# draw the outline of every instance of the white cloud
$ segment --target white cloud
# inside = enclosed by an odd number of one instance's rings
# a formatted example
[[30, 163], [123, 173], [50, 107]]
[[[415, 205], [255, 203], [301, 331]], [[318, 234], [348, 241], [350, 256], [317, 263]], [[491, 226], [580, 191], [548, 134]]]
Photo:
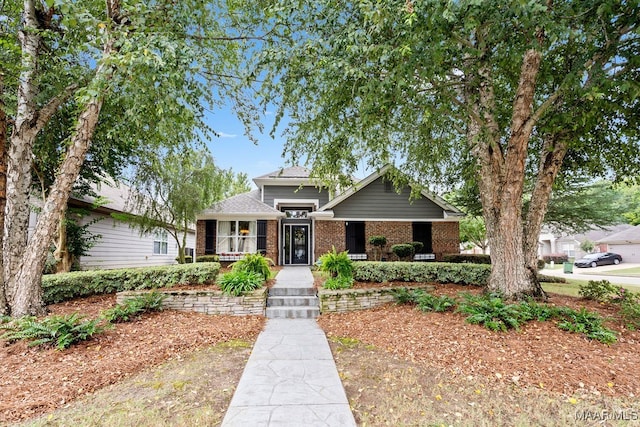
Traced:
[[217, 132], [218, 136], [221, 138], [235, 138], [239, 135], [235, 134], [230, 134], [223, 132]]

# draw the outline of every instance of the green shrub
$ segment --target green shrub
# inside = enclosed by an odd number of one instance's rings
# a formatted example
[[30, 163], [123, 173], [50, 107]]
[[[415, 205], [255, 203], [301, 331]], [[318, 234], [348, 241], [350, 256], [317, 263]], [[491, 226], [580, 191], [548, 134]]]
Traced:
[[185, 254], [184, 260], [185, 258], [184, 263], [181, 263], [179, 257], [176, 257], [175, 260], [177, 262], [180, 264], [188, 264], [193, 262], [193, 260], [192, 256], [186, 255]]
[[196, 261], [197, 263], [208, 262], [219, 262], [219, 255], [198, 255], [200, 256], [196, 256]]
[[558, 311], [556, 307], [551, 306], [543, 304], [536, 303], [535, 301], [529, 301], [527, 302], [523, 302], [519, 304], [519, 308], [522, 320], [526, 320], [547, 321], [558, 316]]
[[546, 263], [544, 259], [538, 259], [537, 262], [537, 269], [540, 270], [544, 269], [546, 265]]
[[619, 289], [606, 280], [599, 281], [590, 281], [585, 285], [579, 285], [579, 294], [584, 298], [597, 301], [608, 301], [615, 295], [618, 290]]
[[596, 313], [587, 311], [584, 307], [578, 311], [564, 307], [558, 310], [560, 316], [565, 318], [557, 324], [560, 329], [576, 333], [581, 333], [587, 336], [588, 338], [597, 340], [603, 343], [608, 344], [615, 342], [616, 338], [615, 332], [608, 329], [603, 326], [603, 319]]
[[392, 293], [397, 304], [407, 305], [409, 304], [416, 305], [418, 298], [425, 292], [422, 290], [410, 290], [406, 288], [396, 288], [392, 289]]
[[520, 306], [513, 304], [506, 304], [500, 296], [493, 294], [476, 296], [468, 294], [465, 294], [462, 301], [458, 305], [457, 311], [468, 315], [466, 322], [473, 324], [480, 324], [489, 329], [495, 331], [505, 331], [508, 329], [518, 329], [521, 324], [525, 321], [521, 313]]
[[44, 303], [49, 304], [56, 303], [78, 297], [97, 294], [112, 293], [128, 290], [153, 289], [163, 287], [169, 287], [179, 284], [210, 284], [214, 283], [220, 268], [220, 263], [188, 264], [125, 269], [99, 270], [56, 274], [43, 276], [42, 280]]
[[537, 277], [539, 282], [550, 283], [567, 283], [567, 280], [563, 277], [555, 276], [551, 276], [540, 274], [538, 274]]
[[262, 275], [254, 272], [248, 271], [237, 270], [222, 275], [217, 282], [222, 291], [226, 294], [236, 296], [240, 296], [253, 291], [262, 287], [265, 279]]
[[340, 275], [336, 277], [330, 277], [324, 282], [323, 287], [328, 290], [345, 289], [350, 288], [353, 284], [353, 279], [352, 277]]
[[271, 276], [270, 266], [275, 264], [272, 260], [263, 256], [263, 255], [259, 253], [247, 254], [241, 259], [231, 264], [232, 271], [244, 271], [253, 272], [262, 275], [265, 280], [269, 279]]
[[424, 292], [417, 296], [417, 303], [418, 309], [424, 312], [443, 312], [451, 310], [455, 307], [456, 303], [455, 299], [448, 296], [444, 295], [437, 297], [428, 293]]
[[375, 236], [371, 236], [368, 241], [369, 243], [375, 247], [378, 254], [376, 257], [377, 260], [381, 260], [383, 247], [387, 245], [387, 240], [385, 236], [381, 236], [377, 235]]
[[628, 328], [632, 330], [640, 329], [640, 300], [635, 293], [635, 298], [625, 298], [620, 304], [620, 314], [623, 319], [626, 323]]
[[407, 243], [402, 244], [391, 245], [391, 250], [399, 259], [403, 260], [411, 257], [415, 254], [414, 248], [411, 244]]
[[565, 253], [554, 253], [556, 254], [551, 254], [543, 255], [542, 259], [548, 264], [552, 261], [556, 264], [567, 262], [568, 262], [569, 259], [567, 254]]
[[319, 259], [319, 269], [323, 272], [329, 273], [330, 277], [336, 277], [340, 276], [349, 277], [353, 277], [354, 262], [349, 257], [347, 251], [338, 253], [334, 246], [331, 251], [323, 255]]
[[484, 254], [444, 254], [443, 257], [443, 262], [454, 263], [460, 263], [483, 264], [491, 264], [491, 260], [490, 255]]
[[102, 312], [101, 316], [110, 323], [118, 323], [127, 322], [132, 318], [151, 311], [158, 311], [162, 310], [162, 304], [167, 295], [155, 292], [150, 292], [150, 293], [132, 298], [128, 298], [124, 302]]
[[422, 242], [418, 241], [409, 242], [411, 243], [409, 244], [412, 245], [413, 249], [413, 253], [419, 253], [423, 250], [424, 246], [424, 245]]
[[485, 286], [491, 271], [491, 265], [458, 264], [434, 262], [430, 263], [418, 262], [375, 262], [370, 261], [355, 263], [353, 273], [355, 281], [372, 282], [390, 282], [394, 281], [417, 282], [455, 283], [459, 284]]
[[2, 328], [8, 330], [0, 338], [11, 342], [23, 339], [31, 341], [29, 346], [48, 345], [54, 346], [61, 350], [66, 349], [74, 343], [90, 339], [93, 335], [102, 332], [105, 327], [99, 324], [100, 319], [86, 320], [77, 313], [69, 315], [57, 315], [48, 317], [41, 320], [29, 316], [17, 319], [10, 323], [3, 325]]

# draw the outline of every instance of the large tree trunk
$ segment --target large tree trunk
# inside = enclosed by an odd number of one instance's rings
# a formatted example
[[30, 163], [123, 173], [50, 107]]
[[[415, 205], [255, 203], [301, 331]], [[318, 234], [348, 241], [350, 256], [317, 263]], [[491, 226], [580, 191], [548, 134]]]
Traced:
[[[7, 149], [8, 119], [5, 110], [5, 106], [3, 102], [4, 86], [3, 76], [0, 72], [0, 247], [1, 249], [4, 233], [4, 224], [6, 201], [6, 153]], [[0, 315], [5, 315], [9, 313], [5, 292], [3, 257], [0, 255]]]
[[472, 152], [478, 161], [478, 181], [492, 260], [492, 271], [487, 289], [491, 292], [498, 292], [510, 299], [517, 299], [527, 296], [543, 298], [544, 293], [537, 279], [536, 268], [532, 269], [525, 255], [525, 243], [522, 213], [523, 194], [528, 143], [535, 121], [532, 110], [536, 79], [541, 59], [539, 52], [532, 49], [526, 52], [524, 56], [511, 119], [511, 132], [505, 148], [500, 144], [500, 133], [494, 114], [496, 110], [489, 66], [480, 67], [478, 73], [480, 83], [475, 87], [468, 89], [468, 97], [475, 99], [468, 131], [469, 142], [472, 148]]
[[12, 279], [12, 286], [17, 289], [12, 306], [12, 315], [16, 317], [27, 315], [39, 315], [45, 312], [42, 297], [41, 277], [49, 246], [64, 212], [73, 186], [78, 176], [90, 145], [91, 139], [97, 123], [102, 104], [102, 97], [91, 100], [80, 116], [71, 144], [64, 159], [38, 221], [36, 228], [28, 243], [20, 268]]
[[41, 45], [41, 39], [33, 0], [25, 0], [23, 14], [24, 29], [19, 33], [22, 49], [21, 71], [19, 81], [17, 107], [11, 138], [11, 142], [8, 149], [6, 185], [10, 196], [7, 198], [3, 248], [3, 260], [6, 297], [11, 307], [17, 290], [15, 286], [14, 275], [18, 268], [27, 243], [28, 233], [28, 222], [30, 210], [29, 201], [29, 192], [31, 183], [32, 149], [36, 136], [39, 130], [36, 125], [38, 119], [37, 115], [36, 100], [38, 89], [34, 82], [36, 81], [38, 53]]

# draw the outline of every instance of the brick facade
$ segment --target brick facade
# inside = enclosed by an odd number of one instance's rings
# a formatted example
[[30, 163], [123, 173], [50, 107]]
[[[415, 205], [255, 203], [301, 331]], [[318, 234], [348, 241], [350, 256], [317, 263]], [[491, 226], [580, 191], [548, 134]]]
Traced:
[[[413, 238], [412, 222], [394, 221], [365, 221], [365, 227], [366, 251], [368, 260], [375, 260], [374, 247], [367, 242], [371, 236], [378, 235], [384, 236], [388, 239], [383, 256], [388, 260], [394, 260], [395, 256], [390, 249], [392, 245], [411, 242]], [[339, 252], [345, 250], [346, 243], [345, 238], [345, 221], [315, 221], [315, 259], [332, 250], [333, 245]], [[437, 260], [442, 260], [443, 254], [459, 253], [459, 222], [432, 222], [432, 248]]]
[[267, 223], [267, 240], [266, 238], [267, 250], [265, 256], [271, 259], [274, 263], [278, 264], [278, 220], [268, 220]]
[[197, 220], [196, 225], [196, 244], [195, 253], [196, 257], [204, 254], [205, 250], [205, 220]]

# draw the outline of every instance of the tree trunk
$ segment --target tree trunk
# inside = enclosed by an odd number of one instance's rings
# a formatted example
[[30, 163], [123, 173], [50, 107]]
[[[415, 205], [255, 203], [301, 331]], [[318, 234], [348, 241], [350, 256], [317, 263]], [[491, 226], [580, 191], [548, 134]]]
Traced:
[[[6, 170], [7, 168], [6, 161], [8, 126], [8, 119], [5, 110], [5, 106], [3, 102], [4, 86], [3, 76], [0, 72], [0, 247], [1, 249], [4, 233], [4, 224], [6, 201]], [[3, 263], [3, 256], [0, 256], [0, 315], [5, 315], [9, 313], [9, 309], [5, 294], [4, 270]]]
[[81, 114], [65, 158], [60, 167], [56, 178], [38, 221], [36, 228], [28, 243], [20, 268], [12, 279], [12, 286], [17, 290], [12, 307], [12, 316], [17, 317], [28, 315], [39, 315], [45, 312], [42, 297], [41, 277], [49, 246], [64, 212], [73, 186], [78, 176], [90, 145], [91, 139], [97, 123], [102, 104], [102, 98], [95, 98], [90, 101]]
[[492, 269], [487, 289], [491, 292], [498, 292], [508, 299], [519, 299], [526, 296], [544, 298], [544, 293], [537, 279], [537, 270], [531, 268], [525, 256], [525, 244], [522, 214], [523, 194], [528, 143], [535, 121], [533, 117], [532, 110], [536, 79], [541, 60], [540, 53], [530, 48], [524, 55], [521, 69], [520, 78], [514, 101], [510, 128], [511, 132], [505, 147], [501, 145], [499, 130], [494, 114], [496, 110], [491, 77], [490, 66], [481, 66], [478, 71], [479, 83], [467, 90], [468, 99], [473, 99], [471, 120], [468, 129], [468, 137], [472, 152], [478, 161], [478, 182], [491, 253]]
[[69, 272], [71, 269], [71, 257], [68, 252], [67, 231], [65, 212], [63, 212], [57, 228], [57, 241], [55, 245], [56, 248], [53, 255], [56, 262], [56, 273], [60, 273]]

